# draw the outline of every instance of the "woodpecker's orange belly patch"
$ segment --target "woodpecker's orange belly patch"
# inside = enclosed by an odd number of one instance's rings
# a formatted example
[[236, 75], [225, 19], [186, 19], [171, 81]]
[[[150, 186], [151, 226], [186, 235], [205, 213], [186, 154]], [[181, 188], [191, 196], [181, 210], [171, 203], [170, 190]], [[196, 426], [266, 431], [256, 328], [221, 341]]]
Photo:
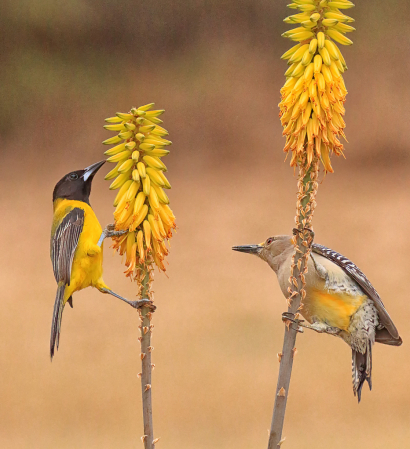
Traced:
[[323, 322], [333, 327], [347, 331], [350, 323], [351, 318], [366, 299], [366, 296], [354, 296], [344, 293], [340, 293], [320, 290], [313, 288], [308, 290], [307, 295], [303, 303], [303, 307], [300, 312], [306, 320], [311, 323], [315, 321]]

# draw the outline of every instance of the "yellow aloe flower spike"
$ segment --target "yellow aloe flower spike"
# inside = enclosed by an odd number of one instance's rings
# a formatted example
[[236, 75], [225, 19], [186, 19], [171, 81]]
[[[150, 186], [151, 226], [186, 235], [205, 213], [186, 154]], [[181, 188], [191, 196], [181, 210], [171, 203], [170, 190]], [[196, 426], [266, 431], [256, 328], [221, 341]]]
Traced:
[[[165, 245], [172, 236], [172, 229], [176, 229], [175, 218], [169, 206], [169, 199], [162, 188], [172, 188], [167, 179], [163, 174], [167, 169], [161, 158], [169, 154], [170, 150], [164, 150], [173, 143], [163, 137], [168, 135], [168, 131], [161, 126], [162, 120], [157, 118], [164, 110], [151, 110], [155, 103], [152, 103], [133, 108], [127, 113], [117, 112], [116, 116], [106, 119], [108, 125], [104, 125], [105, 129], [117, 134], [102, 143], [117, 145], [105, 152], [108, 157], [106, 161], [116, 163], [116, 167], [107, 174], [106, 179], [113, 180], [109, 189], [120, 189], [114, 201], [114, 210], [115, 229], [128, 231], [119, 237], [114, 237], [114, 248], [122, 254], [126, 254], [125, 264], [127, 268], [124, 274], [141, 282], [142, 266], [156, 264], [160, 271], [165, 271], [164, 258], [169, 252]], [[342, 122], [339, 118], [335, 122], [339, 127]]]
[[[279, 104], [281, 121], [286, 139], [284, 151], [291, 153], [290, 166], [296, 166], [306, 156], [308, 163], [312, 162], [314, 154], [320, 158], [326, 172], [334, 172], [330, 160], [332, 154], [343, 155], [343, 145], [340, 141], [340, 136], [346, 139], [344, 132], [345, 123], [343, 119], [345, 111], [344, 104], [347, 93], [342, 74], [347, 70], [347, 64], [337, 44], [348, 45], [354, 43], [344, 34], [355, 30], [348, 24], [355, 21], [343, 12], [355, 5], [348, 0], [328, 1], [298, 0], [288, 6], [292, 9], [298, 9], [302, 12], [288, 17], [284, 21], [289, 24], [296, 24], [295, 28], [281, 35], [299, 43], [283, 54], [282, 59], [288, 60], [289, 66], [285, 74], [287, 79], [281, 91], [282, 100]], [[121, 124], [107, 127], [111, 129], [122, 129]], [[114, 155], [112, 159], [117, 160], [122, 157]], [[151, 160], [150, 170], [154, 166]]]

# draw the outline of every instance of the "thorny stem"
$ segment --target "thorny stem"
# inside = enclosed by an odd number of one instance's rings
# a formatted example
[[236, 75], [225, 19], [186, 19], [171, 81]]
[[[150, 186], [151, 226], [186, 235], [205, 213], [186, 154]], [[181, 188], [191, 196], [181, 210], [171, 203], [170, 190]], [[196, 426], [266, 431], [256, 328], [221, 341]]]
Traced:
[[[151, 374], [152, 370], [151, 359], [151, 352], [153, 348], [151, 346], [151, 338], [152, 328], [151, 324], [152, 314], [151, 310], [147, 306], [140, 309], [140, 325], [141, 335], [139, 339], [141, 343], [141, 357], [142, 365], [141, 382], [142, 392], [143, 414], [144, 434], [142, 438], [145, 449], [154, 449], [155, 445], [153, 433], [152, 407], [151, 386]], [[140, 295], [142, 299], [147, 298], [152, 300], [152, 292], [150, 288], [151, 281], [150, 274], [152, 270], [152, 266], [144, 265], [143, 268]]]
[[[308, 168], [305, 158], [299, 165], [297, 208], [295, 220], [298, 231], [293, 239], [295, 250], [292, 260], [291, 271], [289, 280], [290, 284], [288, 290], [289, 296], [287, 300], [289, 313], [295, 314], [300, 310], [302, 302], [306, 295], [305, 286], [305, 276], [307, 272], [307, 262], [310, 254], [313, 238], [311, 222], [316, 204], [315, 199], [318, 187], [317, 183], [319, 162], [316, 157]], [[282, 352], [279, 356], [280, 364], [274, 407], [269, 440], [268, 449], [279, 449], [282, 443], [282, 433], [294, 356], [296, 351], [295, 344], [297, 332], [287, 321], [286, 325]]]

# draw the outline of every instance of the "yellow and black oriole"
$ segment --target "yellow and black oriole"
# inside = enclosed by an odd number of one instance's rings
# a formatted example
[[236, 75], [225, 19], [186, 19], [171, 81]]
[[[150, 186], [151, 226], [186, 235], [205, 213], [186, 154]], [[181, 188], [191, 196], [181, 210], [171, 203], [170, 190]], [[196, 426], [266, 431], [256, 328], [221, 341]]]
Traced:
[[105, 161], [101, 161], [81, 170], [75, 171], [66, 175], [56, 184], [53, 194], [53, 207], [54, 211], [51, 235], [51, 257], [55, 279], [58, 285], [53, 314], [50, 343], [50, 354], [53, 358], [55, 346], [59, 347], [59, 342], [63, 309], [67, 301], [73, 308], [72, 297], [73, 293], [90, 286], [95, 287], [101, 292], [110, 294], [126, 302], [136, 308], [149, 304], [152, 308], [151, 302], [147, 300], [129, 301], [113, 292], [104, 282], [102, 277], [103, 247], [103, 239], [119, 234], [111, 224], [103, 231], [89, 201], [92, 181], [97, 171], [101, 168]]

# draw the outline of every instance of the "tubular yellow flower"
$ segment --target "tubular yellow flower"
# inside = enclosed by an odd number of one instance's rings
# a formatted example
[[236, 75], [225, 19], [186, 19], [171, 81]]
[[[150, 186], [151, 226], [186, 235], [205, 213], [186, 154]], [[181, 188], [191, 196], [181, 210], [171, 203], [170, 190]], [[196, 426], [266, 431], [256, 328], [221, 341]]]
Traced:
[[[349, 24], [355, 20], [340, 11], [355, 6], [348, 0], [329, 1], [309, 0], [298, 0], [288, 6], [294, 9], [299, 9], [301, 13], [290, 16], [283, 21], [299, 26], [284, 33], [283, 36], [299, 43], [282, 55], [282, 59], [287, 60], [289, 67], [285, 73], [287, 79], [281, 91], [282, 100], [279, 104], [281, 122], [284, 129], [283, 134], [286, 138], [284, 151], [293, 153], [289, 165], [296, 166], [305, 154], [310, 165], [315, 153], [321, 160], [326, 172], [333, 172], [330, 160], [330, 154], [343, 155], [343, 146], [339, 140], [340, 136], [346, 139], [344, 133], [345, 124], [343, 117], [345, 112], [344, 103], [347, 92], [342, 75], [347, 68], [345, 60], [336, 43], [349, 46], [353, 42], [343, 34], [355, 30]], [[148, 164], [150, 170], [156, 169], [161, 175], [153, 174], [154, 178], [147, 172], [156, 186], [167, 187], [165, 183], [158, 183], [163, 174], [158, 165]], [[120, 160], [122, 156], [116, 156], [113, 160]], [[118, 124], [115, 129], [123, 129]]]
[[151, 246], [151, 228], [149, 222], [146, 220], [144, 220], [143, 225], [145, 240], [147, 251], [149, 251], [152, 249]]
[[[142, 265], [155, 263], [160, 271], [165, 271], [164, 259], [168, 252], [165, 242], [172, 238], [172, 229], [176, 228], [175, 217], [168, 205], [169, 200], [163, 189], [170, 189], [171, 185], [163, 173], [167, 169], [161, 158], [170, 153], [165, 148], [173, 143], [165, 138], [169, 132], [160, 125], [163, 121], [158, 118], [165, 110], [151, 110], [153, 103], [136, 108], [132, 108], [129, 113], [117, 113], [115, 117], [111, 117], [105, 120], [108, 124], [103, 127], [110, 131], [115, 131], [117, 135], [104, 141], [104, 144], [116, 144], [104, 153], [108, 156], [107, 162], [112, 162], [116, 164], [115, 168], [108, 173], [106, 179], [114, 179], [109, 189], [120, 189], [114, 201], [114, 212], [115, 226], [116, 230], [127, 230], [125, 234], [114, 238], [114, 247], [121, 255], [126, 254], [125, 264], [128, 268], [124, 274], [141, 282]], [[335, 126], [340, 126], [343, 122], [339, 117], [335, 122]]]

